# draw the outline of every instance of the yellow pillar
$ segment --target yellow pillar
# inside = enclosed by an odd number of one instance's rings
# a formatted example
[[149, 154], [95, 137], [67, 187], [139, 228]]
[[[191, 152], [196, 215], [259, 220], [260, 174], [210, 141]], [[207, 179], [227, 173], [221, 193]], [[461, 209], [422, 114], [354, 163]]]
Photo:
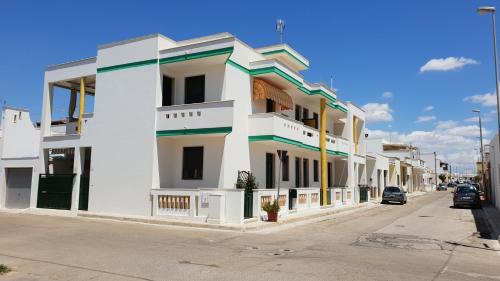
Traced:
[[353, 118], [353, 139], [355, 151], [355, 154], [358, 154], [358, 123], [358, 119], [355, 115]]
[[82, 123], [85, 106], [85, 79], [83, 76], [80, 80], [80, 90], [79, 107], [79, 111], [77, 127], [77, 132], [80, 136], [81, 135], [82, 129]]
[[320, 104], [320, 143], [321, 165], [321, 178], [322, 198], [323, 206], [327, 205], [327, 170], [326, 147], [326, 99], [321, 97]]

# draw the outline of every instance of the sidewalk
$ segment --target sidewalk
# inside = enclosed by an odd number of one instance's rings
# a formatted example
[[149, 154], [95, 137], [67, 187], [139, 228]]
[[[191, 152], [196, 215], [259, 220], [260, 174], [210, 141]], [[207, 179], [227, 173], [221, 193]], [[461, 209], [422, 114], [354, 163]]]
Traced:
[[492, 232], [491, 234], [493, 239], [497, 239], [500, 244], [500, 210], [489, 204], [483, 204], [482, 207], [489, 224]]
[[[126, 216], [119, 214], [106, 214], [83, 211], [74, 212], [74, 211], [44, 209], [32, 209], [18, 210], [0, 209], [0, 212], [9, 213], [56, 216], [65, 217], [76, 217], [82, 219], [94, 219], [119, 221], [133, 223], [144, 223], [158, 225], [177, 227], [186, 227], [202, 229], [207, 229], [231, 231], [253, 232], [266, 231], [279, 231], [285, 228], [291, 228], [300, 225], [304, 225], [330, 219], [340, 214], [348, 214], [363, 210], [380, 207], [380, 200], [371, 200], [370, 202], [366, 202], [355, 205], [337, 207], [339, 208], [327, 207], [318, 209], [292, 215], [279, 219], [277, 223], [261, 221], [256, 218], [248, 219], [242, 224], [210, 224], [200, 220], [192, 219], [161, 218], [146, 216]], [[417, 192], [408, 194], [408, 198], [412, 198], [426, 194], [426, 192]]]

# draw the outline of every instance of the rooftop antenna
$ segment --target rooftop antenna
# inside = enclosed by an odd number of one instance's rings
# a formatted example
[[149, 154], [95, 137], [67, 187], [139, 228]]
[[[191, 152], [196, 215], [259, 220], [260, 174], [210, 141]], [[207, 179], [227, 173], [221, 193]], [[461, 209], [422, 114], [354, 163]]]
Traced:
[[279, 18], [276, 22], [276, 31], [280, 33], [280, 44], [283, 44], [283, 33], [285, 28], [285, 24], [284, 20], [280, 19]]

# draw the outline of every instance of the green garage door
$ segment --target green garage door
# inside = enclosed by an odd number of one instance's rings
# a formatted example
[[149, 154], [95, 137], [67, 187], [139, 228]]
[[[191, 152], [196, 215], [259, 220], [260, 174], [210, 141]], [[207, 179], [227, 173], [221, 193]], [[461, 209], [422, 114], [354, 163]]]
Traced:
[[74, 174], [40, 174], [39, 180], [38, 193], [37, 206], [38, 208], [59, 209], [69, 210], [71, 207], [72, 190], [73, 186]]

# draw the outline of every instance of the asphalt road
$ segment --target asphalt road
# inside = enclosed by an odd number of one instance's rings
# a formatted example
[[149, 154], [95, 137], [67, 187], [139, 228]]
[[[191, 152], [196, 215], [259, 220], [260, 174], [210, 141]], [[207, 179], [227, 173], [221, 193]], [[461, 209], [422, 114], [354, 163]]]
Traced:
[[67, 218], [19, 214], [0, 214], [0, 262], [12, 267], [14, 272], [0, 276], [0, 280], [241, 280], [494, 280], [500, 280], [500, 253], [497, 241], [488, 238], [488, 227], [481, 210], [457, 209], [451, 208], [451, 193], [442, 191], [410, 199], [407, 205], [385, 205], [348, 214], [341, 214], [328, 220], [299, 226], [245, 233], [214, 230], [205, 230], [109, 221], [83, 218]]

